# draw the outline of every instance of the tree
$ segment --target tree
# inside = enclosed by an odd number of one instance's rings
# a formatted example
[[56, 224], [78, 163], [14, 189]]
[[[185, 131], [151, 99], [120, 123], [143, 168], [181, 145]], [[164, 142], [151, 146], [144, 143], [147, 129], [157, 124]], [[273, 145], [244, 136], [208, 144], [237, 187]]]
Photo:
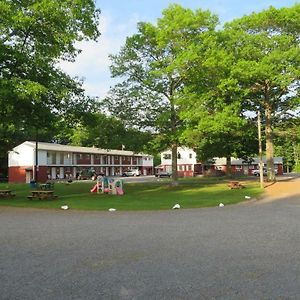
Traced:
[[284, 160], [284, 166], [286, 172], [294, 171], [299, 172], [300, 168], [300, 160], [299, 156], [300, 150], [300, 129], [299, 125], [300, 121], [300, 118], [293, 118], [292, 119], [290, 115], [289, 118], [285, 120], [285, 119], [278, 120], [276, 127], [274, 130], [274, 141], [275, 145], [274, 150], [276, 156], [282, 156]]
[[141, 132], [135, 129], [126, 129], [122, 122], [114, 117], [109, 117], [99, 113], [87, 113], [79, 123], [74, 127], [69, 129], [67, 136], [68, 142], [74, 145], [91, 147], [93, 146], [105, 149], [121, 149], [130, 150], [136, 152], [141, 152], [145, 150], [145, 146], [151, 141], [152, 135], [147, 132]]
[[232, 66], [230, 77], [236, 80], [240, 89], [246, 92], [243, 101], [243, 105], [245, 109], [255, 112], [259, 110], [264, 114], [265, 118], [266, 150], [268, 175], [268, 180], [275, 181], [273, 130], [275, 124], [274, 121], [280, 115], [285, 115], [290, 111], [296, 111], [299, 107], [300, 51], [299, 39], [300, 25], [300, 4], [296, 4], [289, 8], [276, 9], [272, 7], [259, 13], [255, 13], [233, 21], [225, 25], [225, 32], [228, 36], [228, 42], [226, 47], [235, 56], [235, 62]]
[[181, 117], [185, 124], [185, 129], [182, 136], [182, 140], [196, 151], [199, 160], [205, 161], [216, 156], [227, 158], [227, 174], [231, 175], [231, 156], [240, 157], [246, 157], [256, 152], [257, 139], [257, 135], [251, 121], [245, 117], [242, 102], [244, 95], [243, 90], [239, 89], [236, 80], [230, 77], [231, 68], [234, 61], [234, 56], [223, 47], [227, 37], [220, 31], [211, 35], [207, 43], [206, 49], [201, 49], [201, 58], [200, 62], [195, 60], [193, 68], [189, 70], [188, 77], [185, 88], [185, 97], [181, 98], [183, 108], [181, 112]]
[[180, 106], [177, 101], [181, 97], [187, 72], [195, 58], [200, 54], [196, 51], [214, 29], [218, 21], [216, 16], [207, 11], [185, 9], [178, 5], [174, 4], [163, 11], [163, 17], [157, 20], [157, 24], [143, 23], [138, 23], [138, 33], [128, 38], [125, 44], [118, 55], [111, 56], [112, 61], [111, 72], [114, 77], [120, 77], [124, 80], [112, 89], [110, 95], [104, 102], [115, 116], [120, 117], [129, 125], [135, 125], [141, 128], [151, 129], [155, 134], [161, 148], [172, 147], [172, 178], [174, 183], [177, 179], [177, 148], [182, 127], [182, 122], [179, 117]]
[[57, 116], [63, 114], [70, 107], [78, 106], [78, 104], [86, 101], [79, 81], [71, 78], [59, 69], [58, 64], [61, 60], [68, 60], [73, 61], [80, 50], [76, 49], [74, 45], [76, 41], [92, 39], [96, 40], [99, 35], [98, 26], [99, 11], [95, 7], [94, 0], [42, 0], [38, 1], [0, 0], [0, 136], [3, 141], [1, 149], [6, 156], [7, 150], [19, 141], [12, 139], [16, 132], [35, 129], [50, 128], [57, 122]]

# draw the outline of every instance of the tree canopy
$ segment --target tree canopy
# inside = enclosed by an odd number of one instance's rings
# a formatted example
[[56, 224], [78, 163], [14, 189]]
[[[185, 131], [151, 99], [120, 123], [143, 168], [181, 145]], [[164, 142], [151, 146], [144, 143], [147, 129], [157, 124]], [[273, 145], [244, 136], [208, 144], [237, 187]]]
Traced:
[[111, 70], [114, 77], [122, 77], [123, 81], [111, 90], [111, 96], [104, 100], [111, 112], [116, 116], [126, 120], [128, 124], [150, 129], [155, 133], [161, 149], [172, 147], [172, 179], [177, 181], [177, 148], [182, 127], [182, 122], [179, 118], [180, 105], [177, 100], [181, 97], [187, 71], [195, 58], [200, 52], [194, 50], [204, 43], [205, 39], [218, 23], [217, 17], [208, 11], [185, 9], [179, 5], [173, 4], [162, 12], [162, 16], [155, 25], [142, 22], [138, 24], [138, 33], [128, 38], [118, 55], [111, 56], [112, 62]]
[[7, 150], [19, 142], [12, 138], [19, 131], [30, 131], [32, 127], [40, 129], [49, 129], [58, 121], [58, 116], [62, 115], [72, 107], [78, 108], [83, 104], [85, 111], [87, 103], [80, 81], [70, 77], [59, 68], [59, 61], [64, 60], [73, 61], [80, 50], [75, 47], [75, 42], [85, 39], [96, 40], [100, 34], [98, 29], [100, 12], [96, 8], [93, 0], [42, 0], [38, 1], [0, 0], [0, 137], [4, 142], [1, 146], [5, 158]]
[[272, 181], [275, 179], [274, 160], [273, 129], [276, 123], [276, 119], [288, 116], [291, 111], [297, 111], [300, 106], [300, 100], [299, 95], [300, 87], [299, 83], [300, 75], [300, 46], [299, 42], [300, 34], [300, 4], [296, 4], [289, 8], [277, 9], [273, 7], [258, 13], [254, 13], [250, 15], [233, 21], [225, 25], [225, 32], [228, 36], [226, 46], [234, 56], [235, 61], [231, 68], [230, 76], [236, 80], [240, 89], [246, 92], [245, 96], [242, 100], [245, 109], [255, 112], [259, 110], [264, 114], [265, 118], [266, 152], [267, 159], [268, 179]]

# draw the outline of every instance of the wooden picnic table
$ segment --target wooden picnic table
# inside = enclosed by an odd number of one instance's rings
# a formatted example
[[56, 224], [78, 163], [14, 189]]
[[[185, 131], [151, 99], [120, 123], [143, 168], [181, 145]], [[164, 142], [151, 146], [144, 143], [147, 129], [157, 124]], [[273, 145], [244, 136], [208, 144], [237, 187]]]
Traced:
[[228, 187], [230, 187], [232, 189], [241, 189], [245, 187], [238, 181], [230, 181], [228, 185]]
[[29, 199], [33, 199], [46, 200], [50, 200], [58, 198], [56, 197], [58, 196], [54, 195], [54, 191], [38, 190], [33, 190], [35, 191], [31, 191], [32, 195], [27, 197]]
[[8, 190], [0, 190], [0, 198], [12, 198], [16, 195], [11, 193], [13, 192], [12, 191], [7, 189]]

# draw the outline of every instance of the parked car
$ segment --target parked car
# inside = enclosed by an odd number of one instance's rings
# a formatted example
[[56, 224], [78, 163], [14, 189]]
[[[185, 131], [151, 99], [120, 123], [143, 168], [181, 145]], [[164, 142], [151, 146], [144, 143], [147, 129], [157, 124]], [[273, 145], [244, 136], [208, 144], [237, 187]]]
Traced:
[[102, 176], [106, 175], [102, 172], [96, 173], [95, 170], [91, 169], [84, 169], [75, 175], [78, 180], [91, 180], [89, 179], [96, 180], [98, 175]]
[[[254, 169], [256, 170], [252, 170], [252, 175], [255, 176], [260, 176], [260, 170], [258, 169]], [[263, 170], [263, 175], [266, 176], [267, 175], [267, 171], [265, 167]]]
[[131, 170], [130, 170], [123, 172], [122, 176], [124, 177], [135, 176], [140, 176], [140, 171], [137, 169], [133, 169]]
[[162, 171], [154, 175], [157, 177], [162, 178], [162, 177], [166, 177], [170, 178], [172, 174], [169, 172], [165, 171]]
[[[256, 169], [252, 171], [252, 175], [256, 176], [260, 176], [260, 170], [258, 169]], [[263, 168], [263, 176], [267, 176], [267, 169], [265, 168]], [[279, 174], [278, 173], [278, 171], [276, 168], [275, 170], [275, 175]]]

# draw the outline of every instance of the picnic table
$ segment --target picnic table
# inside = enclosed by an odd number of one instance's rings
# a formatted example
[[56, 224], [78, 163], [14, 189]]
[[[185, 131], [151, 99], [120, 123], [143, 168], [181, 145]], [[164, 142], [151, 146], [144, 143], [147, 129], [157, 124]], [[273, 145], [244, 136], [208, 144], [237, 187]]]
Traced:
[[43, 184], [38, 184], [38, 188], [41, 190], [53, 190], [54, 186], [54, 183], [50, 182], [47, 182]]
[[54, 195], [54, 191], [39, 190], [35, 190], [30, 192], [33, 194], [27, 197], [27, 198], [31, 200], [33, 199], [46, 200], [52, 200], [58, 198], [56, 197], [58, 196]]
[[14, 193], [13, 195], [11, 190], [0, 190], [0, 198], [12, 198], [16, 195]]
[[238, 181], [230, 181], [228, 185], [228, 187], [230, 187], [232, 189], [241, 189], [245, 187]]

